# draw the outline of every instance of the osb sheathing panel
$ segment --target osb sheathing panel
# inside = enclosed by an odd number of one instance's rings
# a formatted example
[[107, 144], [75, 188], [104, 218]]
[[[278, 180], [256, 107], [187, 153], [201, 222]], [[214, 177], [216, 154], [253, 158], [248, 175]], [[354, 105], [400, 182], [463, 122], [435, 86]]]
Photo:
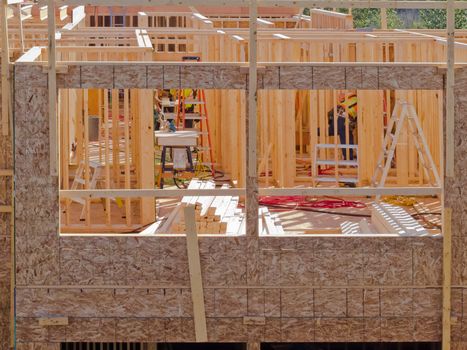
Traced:
[[[11, 213], [0, 213], [0, 350], [5, 350], [9, 349], [10, 343], [10, 303], [11, 271], [11, 251], [10, 247], [11, 239]], [[9, 130], [8, 135], [3, 135], [3, 129], [0, 134], [0, 169], [13, 169], [12, 140], [11, 132]], [[0, 206], [7, 206], [12, 205], [12, 177], [0, 176]], [[3, 108], [0, 103], [0, 115]]]
[[[179, 88], [230, 89], [246, 89], [248, 81], [248, 68], [235, 65], [211, 64], [146, 65], [142, 64], [133, 65], [111, 64], [101, 64], [69, 65], [66, 73], [58, 73], [57, 78], [58, 88], [162, 88], [166, 89]], [[411, 90], [416, 89], [435, 90], [443, 88], [443, 73], [439, 71], [437, 67], [404, 65], [390, 66], [327, 66], [322, 64], [318, 65], [260, 65], [258, 72], [258, 89], [398, 89]]]
[[49, 133], [47, 79], [40, 66], [15, 66], [15, 175], [17, 180], [15, 186], [15, 207], [16, 261], [16, 280], [18, 284], [54, 284], [59, 283], [58, 264], [59, 259], [58, 240], [58, 180], [56, 176], [50, 176], [49, 167]]
[[[265, 318], [264, 323], [259, 325], [245, 324], [243, 318], [235, 317], [227, 317], [219, 318], [207, 317], [208, 340], [214, 342], [244, 342], [251, 341], [274, 342], [310, 342], [339, 341], [362, 342], [392, 341], [396, 339], [402, 341], [438, 341], [441, 337], [439, 324], [442, 318], [426, 317], [422, 318], [404, 317], [376, 318], [365, 318], [361, 317], [343, 318], [332, 317], [326, 318]], [[63, 326], [39, 327], [37, 318], [18, 318], [18, 325], [21, 330], [18, 334], [18, 343], [27, 343], [35, 341], [46, 342], [108, 341], [169, 342], [195, 342], [193, 318], [133, 318], [129, 317], [122, 319], [96, 318], [69, 318], [69, 325]]]
[[[452, 232], [453, 236], [452, 245], [453, 253], [452, 270], [452, 283], [456, 285], [462, 284], [464, 287], [467, 283], [467, 211], [466, 213], [467, 178], [465, 175], [467, 172], [467, 122], [465, 116], [467, 113], [467, 69], [456, 69], [455, 76], [455, 117], [454, 140], [454, 156], [455, 160], [454, 165], [455, 177], [445, 177], [445, 206], [452, 208]], [[467, 349], [467, 309], [467, 288], [453, 288], [452, 293], [452, 312], [455, 322], [451, 325], [452, 347], [453, 350], [462, 350]]]
[[[442, 240], [430, 238], [294, 237], [249, 239], [245, 237], [200, 238], [200, 250], [209, 338], [213, 341], [323, 341], [440, 340], [441, 280]], [[47, 88], [47, 79], [40, 67], [17, 65], [15, 82], [16, 172], [22, 175], [17, 177], [17, 307], [19, 340], [29, 347], [29, 342], [90, 341], [193, 341], [194, 331], [185, 237], [58, 237], [58, 178], [49, 176]], [[161, 67], [147, 66], [147, 84], [179, 84], [176, 79], [190, 81], [195, 76], [176, 73], [182, 69], [164, 66], [162, 71], [169, 70], [167, 77], [155, 74]], [[459, 318], [453, 329], [454, 338], [463, 342], [463, 333], [466, 298], [464, 289], [458, 288], [453, 293]], [[85, 70], [86, 86], [115, 84], [115, 67], [105, 68], [110, 77], [99, 78], [101, 73], [91, 66]], [[246, 86], [246, 75], [227, 66], [214, 74], [215, 80], [221, 74], [224, 86]], [[47, 331], [37, 328], [37, 318], [52, 315], [70, 316], [69, 326], [47, 327]], [[61, 81], [70, 87], [78, 80], [83, 87], [83, 70], [69, 67], [70, 79], [62, 75]], [[466, 257], [457, 247], [465, 242], [454, 241], [460, 279], [464, 274]], [[244, 323], [244, 316], [265, 317], [265, 324], [253, 325]], [[359, 82], [359, 74], [375, 75], [374, 67], [363, 67], [360, 73], [353, 71], [353, 81]], [[135, 78], [137, 84], [144, 83], [144, 77], [135, 69], [121, 73]], [[272, 73], [270, 84], [276, 84], [273, 77], [279, 71], [279, 67], [267, 67], [266, 72]]]

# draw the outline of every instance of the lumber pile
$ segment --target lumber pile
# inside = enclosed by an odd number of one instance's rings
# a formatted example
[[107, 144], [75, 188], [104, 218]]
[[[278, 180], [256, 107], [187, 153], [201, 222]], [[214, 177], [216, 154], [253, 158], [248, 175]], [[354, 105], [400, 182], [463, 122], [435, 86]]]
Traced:
[[427, 230], [421, 225], [405, 210], [401, 207], [392, 205], [385, 203], [375, 203], [373, 206], [371, 217], [372, 222], [380, 233], [388, 233], [395, 232], [400, 235], [411, 236], [422, 236], [428, 234]]
[[[232, 235], [241, 234], [245, 234], [246, 226], [246, 217], [243, 209], [239, 207], [239, 196], [184, 196], [181, 201], [170, 214], [157, 231], [160, 233], [185, 233], [185, 222], [182, 208], [187, 205], [194, 205], [197, 233], [222, 234]], [[259, 209], [260, 218], [259, 225], [260, 232], [267, 234], [278, 234], [285, 233], [277, 217], [270, 213], [266, 206]], [[214, 189], [215, 185], [214, 181], [193, 179], [189, 184], [188, 189]], [[225, 184], [220, 189], [226, 189], [230, 187]]]
[[[184, 196], [180, 202], [167, 218], [165, 222], [158, 231], [165, 233], [185, 233], [185, 222], [182, 208], [187, 205], [195, 205], [195, 210], [196, 227], [198, 233], [211, 233], [236, 234], [245, 230], [246, 221], [242, 209], [238, 207], [239, 201], [239, 196]], [[214, 181], [209, 181], [194, 179], [190, 181], [188, 189], [215, 189], [215, 185]], [[225, 189], [230, 186], [224, 184], [221, 189]]]
[[340, 224], [341, 233], [346, 235], [353, 234], [370, 234], [371, 232], [369, 225], [366, 219], [362, 219], [361, 221], [357, 222], [345, 221]]

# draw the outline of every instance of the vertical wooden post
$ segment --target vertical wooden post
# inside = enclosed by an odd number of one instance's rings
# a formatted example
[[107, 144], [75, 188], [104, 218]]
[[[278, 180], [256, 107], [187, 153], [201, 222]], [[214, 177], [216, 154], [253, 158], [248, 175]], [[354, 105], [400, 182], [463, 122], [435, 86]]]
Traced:
[[119, 92], [117, 89], [113, 89], [112, 92], [112, 127], [112, 163], [113, 177], [113, 181], [117, 188], [121, 187], [120, 186], [120, 161], [119, 157], [120, 153], [119, 146], [120, 139], [119, 124]]
[[201, 269], [198, 238], [196, 228], [195, 213], [195, 209], [193, 205], [189, 205], [184, 208], [185, 224], [186, 228], [187, 248], [188, 259], [193, 309], [195, 332], [195, 336], [196, 342], [208, 342], [205, 308]]
[[[129, 127], [130, 121], [129, 98], [129, 90], [125, 88], [124, 93], [124, 126], [125, 148], [125, 162], [124, 166], [125, 172], [124, 170], [125, 176], [125, 189], [131, 189], [130, 175], [131, 177], [130, 170], [130, 132]], [[132, 217], [131, 208], [131, 198], [125, 198], [125, 209], [126, 223], [129, 227], [131, 224]]]
[[261, 343], [257, 342], [250, 342], [248, 343], [247, 344], [247, 350], [260, 350], [261, 348]]
[[[104, 129], [104, 144], [105, 150], [104, 148], [105, 156], [105, 183], [106, 189], [111, 189], [110, 172], [110, 152], [109, 147], [110, 149], [109, 136], [109, 122], [108, 118], [109, 112], [108, 104], [109, 90], [105, 89], [103, 91], [103, 97], [104, 113], [103, 117]], [[106, 223], [109, 227], [111, 224], [111, 209], [110, 198], [106, 198], [105, 201]]]
[[454, 116], [455, 110], [454, 103], [454, 91], [455, 77], [454, 73], [455, 53], [454, 34], [455, 36], [454, 0], [447, 0], [447, 65], [446, 88], [446, 167], [446, 177], [454, 177]]
[[451, 224], [452, 208], [445, 208], [444, 211], [443, 234], [443, 311], [442, 346], [442, 350], [451, 350], [451, 274], [452, 272], [451, 268], [452, 256], [452, 237]]
[[54, 0], [48, 0], [48, 80], [49, 124], [49, 133], [50, 169], [50, 173], [52, 176], [56, 176], [58, 172], [57, 165], [57, 159], [58, 155], [57, 148], [57, 117], [56, 96], [57, 92], [56, 85], [56, 53], [55, 30], [55, 13]]
[[8, 33], [7, 16], [8, 4], [7, 0], [2, 0], [1, 7], [1, 18], [2, 46], [1, 74], [2, 110], [2, 132], [3, 136], [9, 135], [9, 128], [8, 124], [9, 118], [9, 97], [10, 93], [9, 84], [9, 50]]
[[20, 36], [21, 52], [23, 53], [25, 52], [24, 47], [24, 35], [23, 26], [23, 22], [21, 14], [21, 3], [18, 3], [17, 6], [19, 14], [19, 26]]
[[246, 128], [247, 132], [246, 149], [247, 164], [246, 175], [246, 193], [247, 235], [253, 237], [258, 236], [258, 196], [257, 173], [257, 152], [256, 148], [257, 128], [257, 4], [256, 0], [250, 0], [250, 7], [249, 32], [249, 71], [248, 94], [248, 109], [246, 117]]
[[[139, 107], [139, 113], [134, 116], [133, 123], [135, 124], [134, 128], [138, 127], [139, 129], [136, 133], [139, 137], [134, 154], [138, 154], [137, 170], [139, 186], [144, 189], [154, 188], [154, 181], [155, 177], [154, 166], [154, 141], [153, 102], [153, 95], [152, 90], [146, 89], [142, 89], [138, 91], [138, 99], [137, 103]], [[140, 210], [141, 224], [146, 225], [155, 221], [155, 197], [142, 197], [140, 200]], [[135, 123], [137, 117], [139, 122]]]
[[[88, 90], [84, 90], [83, 95], [83, 99], [84, 133], [84, 157], [85, 185], [85, 189], [90, 189], [90, 180], [91, 182], [90, 173], [90, 163], [89, 140], [89, 117]], [[88, 228], [91, 224], [91, 207], [92, 201], [88, 198], [86, 198], [85, 207], [85, 221]]]
[[380, 12], [381, 20], [381, 29], [385, 30], [388, 29], [387, 24], [387, 9], [385, 8], [381, 8]]

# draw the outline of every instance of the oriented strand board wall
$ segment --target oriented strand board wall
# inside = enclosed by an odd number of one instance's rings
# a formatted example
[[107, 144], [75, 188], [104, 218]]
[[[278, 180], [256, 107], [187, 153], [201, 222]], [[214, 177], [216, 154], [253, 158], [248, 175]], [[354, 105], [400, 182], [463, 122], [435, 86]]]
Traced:
[[[247, 237], [211, 237], [200, 239], [201, 258], [209, 336], [209, 341], [280, 341], [289, 342], [312, 341], [438, 341], [441, 336], [441, 240], [425, 237], [412, 238], [354, 237], [262, 237], [257, 245], [248, 245]], [[15, 68], [16, 190], [17, 342], [23, 346], [57, 343], [61, 341], [194, 341], [194, 335], [185, 240], [181, 237], [58, 237], [58, 179], [49, 175], [47, 91], [47, 79], [40, 66], [17, 64]], [[462, 317], [467, 283], [467, 254], [461, 254], [466, 230], [463, 224], [465, 199], [458, 187], [465, 179], [447, 186], [448, 196], [458, 218], [453, 227], [456, 233], [455, 247], [454, 314], [460, 316], [453, 333], [459, 342], [464, 336], [462, 330], [467, 324]], [[112, 80], [116, 67], [110, 68], [110, 76], [98, 72], [103, 67], [85, 68], [89, 75], [77, 74], [75, 67], [70, 67], [69, 74], [60, 77], [59, 87], [106, 87]], [[422, 80], [407, 80], [404, 66], [389, 68], [386, 73], [394, 77], [393, 82], [414, 89]], [[37, 318], [47, 316], [69, 316], [69, 326], [39, 327]], [[458, 93], [456, 115], [459, 120], [467, 113], [467, 103], [463, 93]], [[458, 159], [465, 156], [463, 131], [457, 131]], [[245, 324], [244, 316], [264, 316], [264, 324]], [[141, 66], [140, 81], [147, 84], [149, 71], [157, 68]], [[318, 69], [311, 83], [319, 85], [326, 74]], [[458, 81], [458, 92], [467, 91], [466, 79]], [[264, 78], [263, 83], [280, 87], [280, 82]], [[456, 166], [459, 175], [466, 164]], [[290, 79], [282, 79], [282, 84], [292, 84]], [[335, 84], [334, 79], [327, 79], [325, 84]], [[99, 77], [111, 80], [102, 83]], [[223, 73], [229, 76], [229, 67]], [[300, 75], [307, 74], [302, 68]]]
[[465, 116], [467, 115], [467, 69], [457, 69], [455, 77], [455, 97], [456, 95], [454, 139], [455, 174], [454, 178], [445, 178], [445, 206], [452, 208], [452, 228], [453, 238], [452, 242], [453, 252], [453, 261], [452, 284], [462, 287], [453, 289], [452, 297], [453, 307], [452, 316], [458, 320], [452, 326], [452, 336], [455, 343], [454, 349], [467, 349], [467, 224], [467, 151], [467, 121]]
[[[0, 213], [0, 350], [7, 350], [10, 345], [10, 298], [11, 276], [11, 254], [10, 248], [11, 226], [11, 213]], [[4, 136], [2, 130], [0, 130], [0, 170], [13, 169], [12, 148], [12, 142], [11, 131], [8, 136]], [[12, 177], [0, 176], [0, 206], [7, 206], [11, 205], [11, 185]], [[0, 104], [0, 116], [3, 107]], [[1, 100], [1, 92], [0, 97]]]

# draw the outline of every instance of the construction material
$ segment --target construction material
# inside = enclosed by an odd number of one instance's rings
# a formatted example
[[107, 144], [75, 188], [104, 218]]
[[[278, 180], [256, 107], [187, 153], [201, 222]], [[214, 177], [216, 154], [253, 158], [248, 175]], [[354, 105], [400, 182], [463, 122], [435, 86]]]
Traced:
[[187, 244], [188, 264], [190, 277], [191, 293], [193, 307], [193, 311], [195, 334], [196, 342], [207, 342], [208, 339], [207, 332], [206, 316], [204, 300], [203, 282], [201, 272], [201, 265], [199, 248], [198, 237], [196, 229], [194, 205], [189, 205], [184, 208], [184, 215], [187, 231], [186, 237], [187, 239]]
[[[198, 233], [237, 235], [245, 233], [246, 219], [238, 196], [220, 196], [184, 196], [180, 202], [167, 217], [165, 221], [156, 232], [161, 233], [186, 233], [186, 227], [181, 208], [191, 205], [195, 207], [196, 228]], [[266, 207], [259, 207], [259, 222], [260, 232], [268, 235], [283, 234], [284, 230], [276, 215], [272, 214]], [[215, 183], [211, 181], [192, 179], [187, 189], [215, 189]], [[229, 185], [222, 185], [221, 190], [229, 189]]]
[[[198, 233], [211, 233], [238, 234], [243, 221], [244, 221], [244, 215], [239, 207], [239, 196], [185, 196], [177, 206], [181, 206], [194, 205], [195, 209], [196, 227]], [[185, 223], [179, 208], [173, 210], [178, 212], [176, 218], [169, 216], [167, 220], [171, 220], [176, 222], [168, 230], [172, 233], [180, 233], [185, 232]], [[192, 179], [187, 189], [214, 189], [216, 184], [212, 181], [203, 181], [196, 179]], [[221, 188], [225, 189], [229, 187], [225, 185]], [[164, 224], [163, 229], [168, 228]]]
[[405, 236], [421, 236], [428, 235], [427, 230], [422, 226], [408, 213], [403, 208], [384, 203], [375, 203], [373, 206], [371, 218], [372, 222], [380, 233], [396, 233]]
[[368, 223], [366, 219], [363, 219], [359, 222], [354, 222], [346, 221], [340, 224], [341, 232], [341, 233], [345, 235], [354, 234], [371, 234], [371, 231], [369, 227]]

